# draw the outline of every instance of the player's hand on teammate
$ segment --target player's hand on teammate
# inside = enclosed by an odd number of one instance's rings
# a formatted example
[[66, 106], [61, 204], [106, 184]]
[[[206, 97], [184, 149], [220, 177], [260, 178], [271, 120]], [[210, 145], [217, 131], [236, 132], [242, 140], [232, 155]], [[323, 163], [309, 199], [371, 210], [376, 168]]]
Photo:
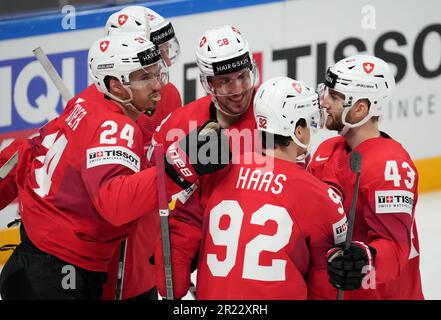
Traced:
[[353, 241], [348, 249], [346, 250], [341, 246], [336, 246], [330, 249], [327, 253], [328, 271], [329, 281], [335, 288], [345, 290], [354, 290], [360, 288], [364, 277], [369, 269], [374, 266], [375, 260], [376, 250], [362, 242]]
[[180, 186], [185, 189], [189, 187], [201, 176], [215, 172], [224, 168], [231, 161], [231, 155], [228, 137], [222, 133], [218, 121], [210, 120], [203, 125], [192, 131], [183, 139], [174, 143], [166, 150], [165, 169], [168, 175]]

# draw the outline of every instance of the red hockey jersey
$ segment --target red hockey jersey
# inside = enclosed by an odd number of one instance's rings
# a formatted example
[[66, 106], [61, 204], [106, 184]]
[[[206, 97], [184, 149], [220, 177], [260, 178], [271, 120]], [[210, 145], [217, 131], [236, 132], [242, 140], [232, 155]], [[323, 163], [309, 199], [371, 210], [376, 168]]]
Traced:
[[[124, 279], [123, 299], [134, 297], [149, 290], [156, 284], [155, 267], [150, 263], [150, 259], [153, 255], [155, 247], [159, 243], [161, 233], [159, 216], [156, 207], [150, 216], [153, 219], [141, 218], [138, 222], [136, 229], [128, 238], [126, 263]], [[153, 166], [154, 162], [152, 156], [155, 143], [163, 143], [165, 150], [174, 142], [182, 138], [198, 126], [203, 124], [210, 119], [215, 118], [215, 109], [211, 102], [211, 97], [207, 96], [197, 100], [181, 108], [176, 106], [174, 111], [163, 119], [163, 123], [156, 131], [153, 137], [152, 144], [148, 152], [151, 161], [149, 165]], [[114, 299], [118, 257], [119, 253], [115, 253], [112, 259], [109, 275], [108, 283], [105, 284], [103, 299]], [[201, 216], [201, 211], [198, 200], [191, 201], [189, 206], [186, 204], [184, 216], [188, 213], [194, 214], [196, 220], [200, 222]], [[179, 135], [172, 136], [173, 132], [179, 132]], [[181, 199], [186, 192], [179, 193]], [[167, 94], [162, 94], [162, 98], [167, 98]], [[182, 208], [181, 203], [178, 203], [179, 208]], [[248, 122], [252, 113], [247, 118]], [[177, 101], [177, 99], [172, 99], [172, 101]], [[169, 132], [171, 135], [167, 138]]]
[[[148, 146], [151, 142], [152, 136], [156, 128], [162, 121], [166, 117], [172, 112], [182, 106], [182, 103], [179, 91], [177, 89], [172, 83], [169, 83], [160, 90], [161, 98], [158, 102], [154, 113], [150, 116], [143, 113], [140, 113], [137, 120], [137, 123], [144, 135], [144, 145]], [[82, 92], [77, 96], [85, 100], [95, 100], [104, 98], [104, 94], [99, 91], [94, 84], [91, 84]]]
[[[75, 105], [66, 107], [66, 112], [45, 126], [41, 132], [41, 145], [46, 152], [33, 159], [29, 171], [19, 192], [21, 215], [29, 237], [38, 248], [70, 263], [91, 271], [107, 271], [108, 264], [120, 240], [128, 235], [135, 225], [133, 222], [145, 215], [151, 214], [157, 206], [156, 173], [154, 169], [143, 170], [144, 157], [142, 133], [136, 123], [124, 115], [120, 107], [109, 99], [78, 99], [69, 101]], [[170, 189], [174, 188], [168, 180]]]
[[[269, 157], [258, 156], [254, 153], [255, 161], [249, 164], [241, 157], [240, 164], [233, 164], [220, 174], [211, 177], [211, 184], [204, 186], [201, 203], [204, 209], [202, 228], [190, 224], [184, 229], [178, 229], [172, 234], [174, 278], [178, 284], [190, 281], [181, 277], [189, 277], [189, 266], [196, 253], [191, 251], [199, 248], [196, 299], [335, 299], [336, 291], [327, 280], [326, 252], [336, 243], [341, 243], [345, 240], [346, 228], [346, 217], [336, 194], [332, 189], [309, 174], [295, 163]], [[178, 287], [175, 294], [179, 297], [186, 291]], [[273, 163], [273, 166], [265, 166], [261, 163]], [[158, 283], [161, 293], [165, 290]]]
[[[16, 179], [16, 172], [17, 168], [14, 166], [4, 178], [0, 179], [0, 191], [1, 195], [0, 200], [0, 210], [4, 208], [12, 202], [17, 196], [18, 191], [15, 179]], [[8, 160], [23, 146], [28, 143], [28, 139], [16, 139], [8, 146], [0, 152], [0, 168], [5, 165]], [[20, 155], [19, 158], [23, 158]]]
[[[124, 284], [122, 292], [122, 299], [126, 299], [134, 297], [146, 292], [155, 286], [155, 272], [154, 265], [151, 264], [150, 259], [153, 256], [154, 248], [160, 236], [160, 230], [159, 215], [156, 207], [152, 214], [140, 218], [135, 228], [127, 238], [126, 260], [124, 276]], [[169, 83], [161, 89], [161, 99], [158, 103], [154, 112], [150, 117], [144, 114], [140, 114], [137, 121], [144, 135], [144, 147], [147, 148], [151, 142], [152, 136], [156, 128], [161, 122], [165, 118], [173, 111], [181, 108], [181, 98], [177, 88], [171, 83]], [[119, 250], [117, 250], [114, 255], [109, 266], [108, 279], [104, 286], [103, 295], [103, 299], [109, 300], [114, 299], [118, 266]]]
[[[419, 250], [418, 237], [415, 219], [415, 209], [418, 197], [418, 173], [409, 155], [400, 144], [382, 132], [380, 137], [366, 140], [354, 149], [362, 154], [362, 164], [355, 222], [352, 240], [363, 241], [377, 250], [374, 273], [371, 273], [364, 283], [364, 288], [358, 290], [345, 292], [344, 299], [423, 299], [419, 267]], [[308, 170], [318, 178], [331, 184], [341, 190], [344, 197], [344, 207], [347, 215], [350, 209], [355, 183], [355, 174], [351, 172], [349, 164], [350, 150], [343, 137], [338, 136], [321, 143], [311, 160]]]

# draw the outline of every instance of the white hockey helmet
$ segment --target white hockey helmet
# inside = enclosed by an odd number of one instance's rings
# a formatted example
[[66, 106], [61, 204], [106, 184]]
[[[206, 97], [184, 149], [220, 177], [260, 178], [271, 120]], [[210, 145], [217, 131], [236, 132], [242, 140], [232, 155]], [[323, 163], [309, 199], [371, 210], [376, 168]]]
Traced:
[[150, 27], [147, 8], [140, 6], [134, 6], [132, 7], [127, 7], [117, 12], [112, 14], [108, 19], [105, 26], [106, 34], [110, 36], [117, 35], [124, 33], [134, 33], [143, 35], [145, 38], [149, 39], [150, 37], [151, 28]]
[[[344, 97], [344, 110], [342, 114], [342, 122], [346, 128], [342, 129], [343, 134], [352, 128], [361, 126], [374, 116], [378, 116], [382, 115], [382, 109], [390, 99], [391, 94], [395, 87], [395, 80], [391, 69], [387, 63], [381, 59], [373, 56], [363, 55], [355, 55], [341, 60], [327, 70], [326, 78], [324, 84], [319, 85], [319, 91], [324, 95], [329, 88], [341, 93]], [[369, 111], [366, 117], [359, 122], [354, 124], [346, 122], [346, 116], [355, 103], [361, 99], [367, 99], [370, 103]]]
[[308, 150], [309, 145], [303, 143], [295, 136], [295, 129], [298, 122], [301, 118], [305, 120], [308, 128], [318, 128], [319, 116], [319, 97], [316, 91], [306, 86], [303, 82], [297, 81], [287, 77], [275, 77], [264, 82], [257, 91], [254, 98], [254, 115], [258, 129], [269, 133], [289, 137], [300, 147]]
[[171, 22], [167, 20], [156, 12], [146, 7], [146, 10], [151, 30], [150, 39], [153, 43], [157, 45], [161, 51], [161, 54], [167, 66], [170, 66], [176, 62], [180, 53], [180, 45]]
[[[142, 88], [142, 86], [152, 81], [159, 81], [163, 87], [168, 81], [168, 70], [161, 60], [158, 47], [141, 35], [131, 34], [108, 36], [96, 41], [91, 47], [88, 54], [88, 67], [89, 75], [99, 90], [109, 97], [126, 105], [131, 103], [132, 98], [126, 100], [122, 100], [110, 93], [105, 84], [104, 79], [109, 76], [116, 77], [132, 96], [131, 88]], [[131, 81], [131, 76], [132, 72], [143, 70], [148, 76], [146, 80]], [[150, 72], [150, 67], [157, 65], [159, 69], [154, 73]]]
[[250, 74], [251, 80], [249, 86], [246, 90], [254, 88], [258, 78], [257, 67], [251, 55], [248, 43], [242, 36], [238, 29], [229, 25], [224, 26], [206, 31], [199, 39], [196, 55], [197, 62], [200, 72], [200, 78], [202, 85], [207, 93], [213, 96], [231, 95], [237, 93], [224, 93], [215, 90], [211, 84], [211, 81], [214, 76], [226, 74], [238, 71], [246, 68], [250, 70]]
[[163, 59], [167, 66], [170, 66], [176, 62], [180, 52], [180, 46], [175, 34], [172, 24], [154, 11], [148, 8], [141, 6], [128, 6], [110, 16], [106, 24], [107, 35], [112, 35], [120, 33], [134, 32], [144, 34], [152, 42], [160, 48]]

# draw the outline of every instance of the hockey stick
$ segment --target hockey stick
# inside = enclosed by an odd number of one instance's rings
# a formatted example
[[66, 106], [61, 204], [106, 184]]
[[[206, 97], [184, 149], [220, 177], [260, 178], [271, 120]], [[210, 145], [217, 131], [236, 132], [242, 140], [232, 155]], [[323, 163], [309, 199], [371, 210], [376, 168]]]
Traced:
[[0, 180], [4, 179], [17, 164], [18, 162], [18, 151], [16, 151], [3, 165], [0, 169]]
[[164, 268], [166, 291], [166, 296], [167, 300], [174, 300], [173, 279], [172, 272], [171, 249], [170, 241], [169, 222], [168, 220], [169, 216], [169, 212], [166, 189], [164, 171], [165, 173], [164, 162], [164, 146], [161, 144], [156, 144], [154, 149], [155, 155], [155, 164], [157, 175], [156, 177], [157, 181], [158, 205], [159, 209], [161, 233], [162, 237], [163, 260]]
[[118, 263], [117, 280], [115, 292], [115, 300], [121, 300], [122, 298], [122, 292], [124, 276], [127, 245], [127, 238], [125, 238], [121, 243], [120, 247], [120, 251]]
[[53, 65], [44, 52], [41, 47], [38, 47], [33, 50], [35, 56], [51, 79], [53, 83], [56, 87], [62, 97], [66, 102], [70, 100], [73, 96], [69, 91]]
[[[362, 157], [360, 153], [356, 151], [352, 151], [350, 158], [350, 167], [352, 172], [356, 173], [356, 181], [355, 185], [354, 190], [349, 217], [347, 233], [344, 248], [344, 250], [349, 250], [352, 240], [352, 236], [355, 218], [355, 212], [358, 194], [360, 177], [362, 160]], [[337, 300], [343, 300], [343, 289], [338, 290]]]
[[[32, 51], [36, 57], [41, 64], [43, 68], [47, 73], [54, 84], [65, 101], [68, 101], [74, 97], [69, 91], [53, 65], [44, 52], [41, 47], [38, 47]], [[121, 300], [122, 296], [124, 272], [125, 267], [127, 244], [127, 237], [121, 242], [120, 249], [120, 253], [118, 261], [118, 265], [117, 278], [115, 292], [115, 300]]]

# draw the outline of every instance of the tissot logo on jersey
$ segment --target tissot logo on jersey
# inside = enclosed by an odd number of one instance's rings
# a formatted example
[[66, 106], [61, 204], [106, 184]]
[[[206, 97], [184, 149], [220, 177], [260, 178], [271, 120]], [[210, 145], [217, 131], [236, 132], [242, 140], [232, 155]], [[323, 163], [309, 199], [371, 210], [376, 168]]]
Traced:
[[140, 160], [138, 156], [130, 150], [126, 148], [122, 147], [96, 147], [98, 148], [87, 149], [87, 168], [90, 168], [102, 165], [115, 164], [120, 164], [125, 166], [135, 172], [140, 172]]
[[375, 201], [376, 213], [398, 213], [403, 212], [411, 215], [412, 213], [414, 201], [414, 193], [404, 190], [387, 190], [385, 191], [375, 191]]

